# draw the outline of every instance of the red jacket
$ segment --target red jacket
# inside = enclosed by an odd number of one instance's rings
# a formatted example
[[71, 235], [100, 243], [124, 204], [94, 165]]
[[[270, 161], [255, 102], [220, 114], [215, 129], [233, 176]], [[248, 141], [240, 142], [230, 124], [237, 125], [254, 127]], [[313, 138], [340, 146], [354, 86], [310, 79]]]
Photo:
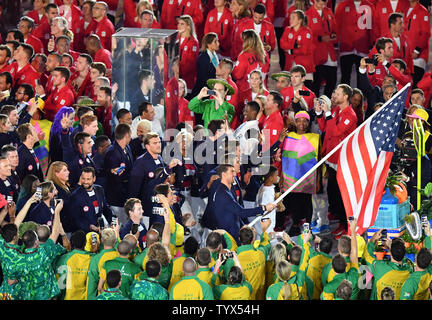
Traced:
[[424, 105], [425, 107], [430, 105], [430, 101], [432, 97], [432, 71], [425, 73], [422, 79], [417, 83], [417, 87], [423, 90], [425, 98], [425, 102]]
[[72, 90], [69, 85], [67, 85], [59, 90], [57, 88], [50, 94], [45, 102], [44, 113], [45, 111], [45, 118], [49, 120], [49, 121], [53, 121], [56, 114], [63, 106], [72, 106], [75, 100], [74, 94]]
[[92, 19], [89, 24], [85, 28], [85, 20], [84, 18], [79, 20], [79, 25], [75, 31], [74, 34], [74, 49], [80, 52], [86, 52], [84, 41], [86, 37], [95, 32], [97, 24], [96, 20]]
[[[261, 25], [260, 37], [263, 43], [269, 44], [271, 48], [270, 52], [274, 50], [276, 46], [276, 39], [274, 25], [264, 19]], [[238, 26], [235, 31], [233, 44], [232, 44], [236, 53], [241, 53], [242, 49], [243, 42], [241, 36], [243, 31], [249, 29], [254, 29], [254, 23], [252, 18], [248, 18], [241, 22]]]
[[237, 60], [238, 56], [242, 50], [241, 47], [239, 52], [238, 50], [238, 46], [234, 45], [235, 38], [239, 25], [243, 23], [245, 21], [249, 19], [248, 17], [243, 17], [245, 18], [238, 19], [234, 19], [233, 29], [231, 44], [231, 58], [233, 61]]
[[[226, 97], [226, 101], [232, 105], [234, 106], [235, 111], [237, 110], [239, 102], [240, 97], [239, 99], [240, 94], [239, 90], [236, 84], [232, 79], [230, 76], [226, 80], [234, 89], [234, 94], [232, 95], [227, 95]], [[231, 122], [231, 126], [233, 123], [234, 122]]]
[[103, 62], [108, 70], [112, 68], [112, 63], [111, 52], [106, 49], [102, 48], [95, 53], [93, 60], [95, 62]]
[[222, 56], [229, 57], [231, 51], [233, 31], [233, 17], [231, 11], [227, 8], [225, 8], [219, 21], [217, 19], [218, 13], [216, 8], [209, 12], [205, 24], [204, 31], [204, 35], [210, 32], [214, 32], [218, 35], [218, 39], [220, 44], [219, 52]]
[[189, 101], [183, 97], [181, 97], [178, 102], [178, 122], [187, 122], [192, 125], [193, 128], [195, 125], [195, 117], [194, 112], [190, 111], [188, 107]]
[[[357, 12], [353, 0], [344, 0], [338, 4], [335, 14], [336, 21], [342, 21], [338, 25], [338, 29], [337, 33], [339, 38], [339, 53], [350, 52], [354, 50], [365, 55], [367, 55], [373, 44], [373, 35], [372, 30], [360, 25], [363, 29], [359, 27], [359, 22], [363, 21], [362, 14]], [[374, 7], [368, 0], [362, 0], [360, 4], [362, 6], [369, 6], [373, 15]]]
[[160, 22], [163, 29], [177, 29], [177, 24], [176, 17], [186, 14], [190, 15], [195, 25], [195, 30], [199, 29], [200, 25], [204, 23], [203, 9], [200, 1], [194, 0], [181, 0], [179, 5], [177, 0], [165, 0], [163, 4], [161, 12]]
[[26, 15], [34, 20], [35, 28], [41, 23], [45, 20], [47, 20], [47, 19], [44, 13], [40, 19], [39, 17], [39, 13], [35, 10], [29, 11]]
[[112, 128], [110, 123], [112, 118], [112, 107], [111, 105], [107, 108], [101, 107], [97, 107], [95, 110], [95, 114], [102, 125], [103, 127], [104, 134], [109, 136], [110, 137], [112, 132]]
[[[305, 67], [307, 73], [311, 73], [315, 72], [315, 67], [313, 54], [314, 50], [314, 47], [311, 30], [307, 26], [302, 26], [296, 31], [290, 27], [286, 27], [282, 36], [280, 40], [280, 48], [284, 50], [286, 59], [285, 66], [284, 70], [290, 70], [294, 63], [299, 64]], [[285, 51], [292, 50], [292, 55]]]
[[375, 67], [375, 71], [372, 75], [368, 73], [369, 80], [372, 86], [377, 86], [381, 87], [384, 79], [389, 73], [391, 75], [396, 79], [397, 83], [398, 90], [400, 89], [407, 84], [407, 83], [412, 82], [412, 77], [409, 75], [401, 73], [401, 72], [392, 65], [388, 68], [388, 72], [387, 69], [381, 64], [383, 63], [379, 63], [378, 66]]
[[[339, 106], [332, 108], [332, 118], [326, 121], [324, 113], [321, 118], [320, 116], [317, 120], [320, 130], [325, 133], [322, 150], [322, 156], [326, 155], [342, 141], [353, 131], [357, 128], [357, 118], [356, 114], [351, 105], [350, 105], [341, 111]], [[330, 163], [337, 164], [339, 155], [340, 149], [327, 159]]]
[[408, 43], [413, 52], [416, 48], [420, 49], [419, 57], [424, 59], [427, 63], [429, 56], [429, 40], [431, 36], [430, 23], [430, 14], [428, 10], [423, 6], [418, 2], [408, 16], [408, 9], [406, 12], [404, 18], [404, 33], [407, 37]]
[[178, 80], [173, 76], [168, 82], [166, 86], [165, 97], [165, 124], [167, 129], [175, 128], [178, 122], [182, 122], [179, 118], [179, 108], [178, 85]]
[[397, 45], [396, 42], [390, 33], [389, 33], [385, 36], [393, 40], [393, 53], [392, 60], [397, 58], [401, 59], [406, 63], [407, 67], [406, 73], [410, 74], [414, 73], [414, 67], [413, 60], [412, 56], [413, 48], [411, 48], [408, 42], [408, 38], [406, 34], [402, 33], [400, 36], [400, 49]]
[[113, 25], [111, 21], [105, 16], [100, 22], [98, 22], [96, 27], [95, 32], [99, 37], [103, 48], [108, 49], [106, 50], [111, 51], [111, 46], [112, 36], [115, 32], [114, 26]]
[[199, 53], [199, 45], [197, 39], [193, 37], [188, 37], [190, 38], [185, 38], [181, 44], [179, 44], [179, 59], [180, 77], [186, 82], [188, 90], [192, 90], [196, 80], [196, 63]]
[[39, 53], [44, 53], [44, 49], [42, 41], [38, 38], [34, 36], [31, 34], [30, 33], [25, 41], [25, 43], [26, 43], [32, 46], [34, 51], [34, 54]]
[[[263, 129], [262, 129], [265, 141], [270, 141], [268, 147], [271, 147], [279, 138], [279, 136], [281, 132], [284, 127], [284, 122], [281, 113], [278, 111], [273, 112], [273, 113], [266, 117], [263, 123]], [[269, 150], [266, 148], [267, 142], [265, 142], [263, 147], [263, 151]]]
[[[373, 23], [373, 27], [374, 41], [380, 37], [389, 32], [388, 21], [389, 16], [394, 12], [399, 12], [405, 15], [405, 14], [408, 9], [410, 5], [408, 0], [399, 0], [395, 11], [393, 10], [390, 0], [381, 0], [377, 2], [375, 9]], [[406, 21], [403, 22], [406, 23]]]
[[308, 25], [311, 30], [313, 36], [314, 50], [314, 61], [315, 65], [320, 65], [325, 64], [328, 60], [328, 56], [330, 55], [332, 61], [337, 61], [338, 55], [334, 46], [338, 41], [336, 36], [332, 41], [326, 42], [320, 41], [320, 37], [325, 36], [330, 36], [332, 33], [337, 34], [337, 23], [332, 10], [327, 7], [324, 7], [321, 17], [317, 10], [312, 6], [306, 13], [308, 20]]
[[254, 53], [248, 52], [242, 52], [239, 56], [236, 62], [232, 72], [232, 76], [237, 85], [239, 92], [240, 92], [249, 88], [248, 76], [252, 70], [258, 69], [265, 74], [268, 73], [270, 60], [269, 59], [268, 54], [266, 54], [265, 63], [261, 62], [258, 57]]
[[[287, 86], [289, 87], [286, 87], [281, 90], [281, 94], [283, 97], [283, 104], [281, 109], [282, 113], [284, 113], [283, 111], [289, 108], [294, 97], [294, 88], [291, 86]], [[309, 110], [313, 109], [314, 105], [314, 100], [316, 97], [313, 91], [312, 91], [303, 85], [302, 89], [300, 90], [305, 90], [310, 92], [309, 96], [302, 96], [309, 108]]]
[[[76, 98], [82, 96], [89, 96], [92, 92], [92, 87], [93, 85], [90, 78], [90, 72], [88, 72], [86, 77], [83, 81], [80, 87], [73, 86], [74, 92]], [[71, 84], [79, 75], [79, 72], [75, 72], [75, 73], [71, 75], [70, 80]]]
[[36, 28], [32, 31], [32, 35], [41, 40], [43, 44], [44, 52], [48, 52], [48, 42], [51, 36], [51, 29], [50, 24], [49, 24], [47, 19], [45, 19], [39, 24], [37, 28]]
[[39, 74], [38, 73], [30, 63], [29, 63], [20, 70], [18, 71], [18, 62], [14, 62], [8, 66], [5, 71], [7, 71], [12, 75], [13, 81], [13, 86], [16, 90], [21, 84], [26, 83], [30, 84], [35, 90], [36, 84], [36, 80], [40, 78]]
[[266, 20], [271, 23], [275, 22], [274, 21], [275, 15], [275, 6], [274, 2], [278, 1], [279, 0], [260, 0], [257, 2], [263, 4], [266, 8]]

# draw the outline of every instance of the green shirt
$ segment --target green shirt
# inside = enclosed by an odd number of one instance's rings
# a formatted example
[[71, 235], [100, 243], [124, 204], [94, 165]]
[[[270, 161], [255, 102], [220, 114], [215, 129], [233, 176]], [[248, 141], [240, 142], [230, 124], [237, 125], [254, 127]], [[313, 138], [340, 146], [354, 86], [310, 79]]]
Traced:
[[167, 290], [159, 284], [157, 280], [149, 277], [149, 278], [138, 281], [134, 281], [131, 288], [131, 296], [132, 300], [169, 300], [169, 294]]
[[202, 118], [204, 122], [204, 127], [207, 128], [208, 124], [211, 120], [222, 119], [223, 121], [226, 112], [228, 116], [228, 122], [230, 123], [234, 116], [234, 106], [230, 104], [224, 100], [223, 104], [216, 110], [215, 105], [216, 101], [213, 99], [205, 99], [199, 100], [198, 97], [194, 97], [189, 103], [188, 108], [192, 111], [196, 113], [202, 114]]
[[[166, 266], [162, 266], [161, 273], [158, 278], [157, 281], [166, 289], [168, 289], [170, 282], [172, 271], [172, 259], [171, 262], [167, 265]], [[140, 274], [139, 279], [140, 280], [147, 279], [148, 277], [145, 270]]]
[[100, 270], [105, 262], [113, 259], [119, 256], [117, 249], [104, 249], [92, 257], [90, 261], [89, 269], [88, 273], [87, 290], [87, 300], [93, 300], [97, 298], [98, 292], [98, 288], [99, 276]]
[[109, 271], [114, 270], [119, 270], [121, 273], [121, 284], [120, 289], [122, 293], [125, 297], [130, 298], [131, 292], [130, 294], [130, 289], [135, 277], [135, 275], [141, 272], [141, 268], [136, 264], [128, 260], [127, 258], [118, 257], [114, 259], [107, 261], [104, 263], [100, 273], [100, 278], [106, 280], [106, 276]]
[[13, 244], [7, 243], [0, 234], [0, 257], [1, 265], [3, 276], [3, 281], [0, 288], [0, 294], [2, 294], [4, 299], [9, 299], [13, 298], [15, 285], [10, 286], [8, 283], [8, 279], [12, 279], [16, 277], [13, 275], [14, 265], [18, 259], [21, 254], [20, 246]]
[[143, 251], [134, 257], [133, 261], [140, 266], [142, 270], [145, 270], [145, 267], [144, 262], [147, 255], [148, 249], [148, 247], [146, 247]]
[[54, 253], [57, 249], [55, 243], [49, 238], [46, 243], [36, 248], [25, 249], [23, 254], [19, 256], [15, 266], [18, 276], [18, 282], [15, 286], [14, 293], [15, 294], [14, 299], [25, 300], [48, 300], [60, 294], [60, 291], [55, 276], [52, 264], [56, 256]]
[[337, 289], [343, 280], [347, 280], [351, 282], [352, 286], [352, 291], [351, 300], [356, 300], [358, 295], [358, 280], [359, 276], [358, 271], [358, 264], [351, 264], [351, 268], [348, 271], [341, 274], [336, 274], [332, 280], [324, 286], [323, 291], [321, 294], [321, 300], [334, 300], [336, 296]]
[[249, 300], [250, 297], [253, 291], [253, 289], [250, 283], [244, 280], [241, 284], [230, 285], [226, 284], [220, 285], [214, 287], [213, 292], [215, 300]]
[[432, 280], [431, 270], [425, 270], [423, 271], [417, 271], [411, 274], [402, 287], [400, 297], [401, 300], [429, 300], [429, 284]]
[[96, 300], [129, 300], [123, 296], [121, 291], [119, 289], [115, 288], [109, 288], [107, 289], [99, 295], [97, 296]]

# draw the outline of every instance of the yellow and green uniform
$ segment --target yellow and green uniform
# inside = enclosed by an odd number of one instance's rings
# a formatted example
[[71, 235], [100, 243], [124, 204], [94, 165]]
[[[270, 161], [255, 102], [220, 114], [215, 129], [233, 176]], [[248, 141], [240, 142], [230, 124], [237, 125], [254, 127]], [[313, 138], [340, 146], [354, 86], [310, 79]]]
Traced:
[[[226, 245], [226, 249], [230, 251], [236, 251], [238, 247], [236, 242], [232, 236], [227, 232], [226, 231], [223, 235]], [[218, 252], [211, 252], [211, 262], [209, 263], [209, 267], [211, 268], [215, 265], [216, 261], [218, 258]], [[222, 269], [219, 271], [223, 273], [223, 270]]]
[[212, 288], [220, 284], [220, 279], [218, 275], [213, 273], [211, 268], [207, 267], [199, 267], [196, 272], [196, 276], [211, 286]]
[[185, 276], [178, 282], [173, 286], [170, 292], [170, 300], [213, 300], [214, 298], [212, 290], [210, 286], [206, 283], [194, 275], [195, 276]]
[[[332, 281], [336, 275], [336, 273], [332, 267], [332, 263], [331, 262], [329, 263], [323, 267], [322, 271], [321, 280], [323, 288], [327, 283], [328, 283]], [[351, 267], [350, 257], [348, 256], [345, 257], [346, 267], [345, 271], [348, 272]]]
[[351, 300], [356, 300], [358, 295], [358, 281], [359, 277], [358, 268], [358, 264], [351, 263], [351, 267], [348, 271], [341, 274], [336, 274], [332, 280], [324, 286], [323, 290], [321, 294], [321, 300], [335, 300], [337, 289], [340, 284], [343, 280], [347, 280], [351, 282], [352, 286], [352, 291]]
[[145, 266], [148, 261], [147, 255], [148, 251], [148, 247], [146, 247], [143, 251], [134, 257], [133, 261], [140, 266], [142, 270], [145, 270]]
[[62, 298], [65, 300], [86, 300], [87, 296], [87, 288], [88, 274], [91, 257], [95, 254], [82, 250], [75, 249], [63, 255], [57, 260], [55, 268], [56, 274], [60, 288], [62, 292]]
[[123, 296], [122, 293], [119, 289], [115, 288], [109, 288], [97, 296], [96, 300], [129, 300]]
[[175, 217], [171, 209], [169, 210], [170, 232], [170, 241], [169, 250], [171, 254], [172, 257], [176, 257], [179, 250], [182, 255], [184, 252], [184, 227], [175, 221]]
[[25, 300], [48, 300], [59, 295], [60, 291], [53, 270], [52, 264], [60, 251], [52, 240], [48, 239], [46, 243], [41, 245], [37, 248], [33, 248], [25, 249], [22, 255], [18, 256], [17, 260], [13, 266], [12, 273], [15, 277], [17, 275], [18, 282], [15, 286], [14, 291], [14, 299]]
[[213, 290], [215, 300], [250, 300], [252, 295], [253, 291], [252, 285], [247, 281], [243, 281], [242, 283], [238, 284], [231, 285], [225, 284], [215, 286]]
[[429, 285], [432, 280], [431, 270], [425, 269], [427, 270], [413, 272], [405, 282], [401, 289], [400, 300], [429, 300]]
[[194, 98], [190, 100], [188, 107], [190, 110], [196, 113], [202, 114], [202, 118], [204, 122], [204, 127], [207, 128], [208, 124], [211, 120], [224, 119], [225, 113], [226, 112], [228, 117], [228, 121], [230, 124], [234, 116], [234, 106], [229, 103], [225, 100], [221, 106], [216, 110], [215, 105], [216, 101], [213, 99], [203, 99], [199, 100], [198, 97], [194, 97]]
[[312, 299], [315, 300], [320, 300], [320, 295], [323, 290], [323, 286], [321, 278], [323, 269], [324, 266], [332, 262], [332, 257], [328, 254], [321, 252], [316, 251], [312, 249], [306, 274], [312, 281], [314, 285], [314, 293]]
[[[288, 300], [310, 300], [313, 294], [313, 284], [310, 280], [306, 275], [306, 267], [307, 269], [310, 253], [310, 245], [308, 242], [305, 246], [302, 241], [300, 244], [302, 247], [302, 253], [299, 266], [291, 265], [291, 270], [290, 279], [287, 281], [291, 288], [291, 296]], [[266, 300], [283, 300], [283, 288], [284, 282], [279, 281], [275, 279], [275, 283], [270, 286], [267, 290], [266, 295]]]
[[183, 266], [183, 262], [184, 262], [186, 258], [191, 257], [191, 255], [185, 253], [178, 257], [173, 259], [172, 264], [172, 269], [169, 287], [168, 286], [168, 291], [170, 291], [173, 285], [179, 281], [181, 280], [181, 279], [184, 275]]
[[[245, 278], [252, 286], [253, 292], [250, 299], [253, 300], [260, 300], [264, 299], [265, 291], [265, 269], [267, 257], [271, 247], [268, 235], [265, 231], [261, 236], [260, 242], [256, 241], [253, 244], [243, 245], [237, 248], [237, 255], [243, 270]], [[234, 264], [233, 259], [230, 259], [222, 266], [223, 270], [223, 274], [225, 281], [229, 273], [229, 271]]]
[[[165, 288], [166, 289], [168, 289], [170, 282], [172, 271], [172, 260], [168, 265], [164, 266], [162, 266], [160, 275], [159, 276], [157, 280], [161, 286]], [[137, 280], [141, 280], [149, 278], [148, 277], [146, 271], [144, 270], [134, 278]]]
[[131, 300], [169, 300], [169, 294], [167, 290], [161, 286], [155, 278], [152, 278], [148, 278], [143, 280], [138, 281], [134, 281], [131, 288]]
[[400, 264], [386, 260], [377, 260], [373, 259], [374, 250], [375, 246], [373, 242], [368, 242], [365, 252], [365, 259], [370, 270], [374, 277], [373, 286], [371, 296], [371, 300], [381, 300], [381, 291], [388, 286], [394, 290], [395, 294], [395, 300], [399, 300], [401, 296], [401, 288], [414, 270], [412, 265], [405, 257]]
[[111, 260], [119, 256], [118, 250], [113, 249], [104, 249], [97, 254], [92, 257], [90, 261], [88, 276], [87, 289], [87, 300], [93, 300], [97, 298], [98, 292], [99, 273], [103, 265], [106, 261]]
[[133, 262], [132, 262], [127, 258], [117, 257], [112, 260], [106, 261], [103, 265], [100, 272], [100, 278], [106, 281], [107, 273], [112, 270], [119, 270], [121, 274], [121, 284], [120, 289], [123, 295], [129, 299], [130, 299], [130, 288], [132, 284], [136, 274], [140, 274], [141, 270], [139, 266]]

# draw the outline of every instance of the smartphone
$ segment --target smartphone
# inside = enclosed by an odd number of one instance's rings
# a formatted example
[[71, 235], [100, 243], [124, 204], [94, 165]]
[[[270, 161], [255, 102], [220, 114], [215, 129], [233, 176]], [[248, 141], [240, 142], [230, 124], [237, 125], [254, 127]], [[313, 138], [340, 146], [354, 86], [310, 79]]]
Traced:
[[102, 217], [99, 217], [97, 220], [98, 225], [100, 229], [102, 229], [106, 226], [105, 225], [104, 221]]
[[381, 232], [381, 239], [386, 239], [387, 237], [387, 229], [382, 229]]
[[121, 173], [126, 167], [125, 166], [121, 166], [117, 169], [116, 174], [117, 174]]
[[41, 200], [42, 196], [42, 189], [41, 187], [37, 187], [36, 190], [36, 196], [37, 200]]
[[214, 95], [217, 93], [213, 90], [209, 90], [207, 91], [208, 95]]
[[138, 231], [139, 224], [133, 224], [131, 229], [131, 233], [134, 234], [136, 234]]
[[303, 233], [305, 233], [305, 234], [309, 232], [310, 228], [309, 227], [309, 223], [304, 223], [303, 226]]
[[299, 94], [302, 96], [310, 96], [310, 91], [306, 90], [299, 90]]
[[13, 200], [13, 197], [8, 195], [7, 198], [8, 205], [9, 203], [10, 205]]
[[367, 64], [373, 64], [374, 60], [373, 58], [366, 58], [365, 61]]
[[349, 216], [348, 219], [350, 221], [354, 221], [354, 216]]
[[93, 232], [92, 234], [91, 232], [91, 245], [93, 246], [97, 245], [98, 241], [97, 236], [97, 234]]
[[[422, 226], [424, 227], [427, 226], [428, 220], [428, 219], [427, 215], [422, 215], [421, 218], [422, 222]], [[8, 197], [9, 199], [9, 196]]]

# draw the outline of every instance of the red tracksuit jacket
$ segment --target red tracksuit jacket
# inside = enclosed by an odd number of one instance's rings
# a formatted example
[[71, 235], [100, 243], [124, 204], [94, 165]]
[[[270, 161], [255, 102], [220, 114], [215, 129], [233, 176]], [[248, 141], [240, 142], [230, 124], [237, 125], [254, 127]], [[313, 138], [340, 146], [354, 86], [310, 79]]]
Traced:
[[177, 24], [176, 17], [186, 14], [190, 15], [195, 25], [196, 31], [204, 21], [203, 13], [203, 9], [200, 1], [194, 0], [181, 0], [179, 5], [177, 0], [165, 0], [162, 7], [160, 21], [161, 25], [163, 29], [177, 29]]
[[[335, 17], [337, 21], [343, 21], [338, 24], [339, 49], [340, 53], [346, 52], [350, 52], [356, 49], [357, 53], [362, 53], [367, 55], [373, 44], [373, 35], [372, 30], [365, 28], [359, 28], [359, 21], [363, 21], [361, 14], [357, 12], [353, 0], [344, 0], [336, 7]], [[373, 15], [374, 10], [373, 6], [368, 0], [362, 0], [360, 4], [362, 7], [367, 5], [370, 7]]]
[[241, 51], [242, 50], [238, 51], [237, 46], [233, 45], [235, 40], [235, 36], [238, 29], [239, 25], [248, 19], [250, 19], [247, 17], [243, 17], [245, 18], [238, 19], [234, 19], [232, 38], [231, 49], [231, 58], [233, 61], [237, 60], [239, 55]]
[[25, 41], [25, 43], [26, 43], [32, 46], [34, 50], [34, 54], [39, 53], [44, 53], [44, 49], [42, 41], [38, 38], [34, 36], [31, 34], [30, 33]]
[[114, 26], [113, 25], [111, 21], [106, 17], [105, 17], [99, 22], [98, 22], [96, 27], [95, 32], [99, 37], [101, 41], [102, 47], [108, 50], [109, 51], [111, 51], [111, 46], [112, 36], [115, 32]]
[[420, 49], [419, 57], [424, 59], [427, 63], [429, 56], [429, 38], [431, 37], [430, 22], [430, 15], [428, 10], [418, 2], [409, 15], [407, 15], [408, 11], [407, 9], [404, 19], [404, 33], [407, 37], [408, 44], [413, 51], [417, 48]]
[[[281, 109], [282, 112], [288, 108], [289, 108], [294, 97], [294, 88], [291, 86], [287, 86], [289, 87], [286, 87], [281, 90], [281, 94], [283, 97], [283, 105]], [[303, 85], [302, 89], [300, 90], [305, 90], [310, 92], [309, 96], [302, 96], [308, 106], [310, 111], [314, 106], [314, 100], [316, 97], [314, 93], [309, 89]]]
[[[341, 111], [339, 106], [333, 107], [332, 112], [332, 118], [326, 121], [324, 113], [322, 117], [316, 118], [321, 131], [325, 133], [323, 145], [322, 150], [322, 156], [326, 155], [350, 134], [357, 126], [357, 118], [356, 114], [351, 105], [350, 105]], [[334, 164], [338, 163], [339, 150], [329, 157], [328, 161]]]
[[28, 83], [29, 84], [35, 89], [36, 84], [36, 80], [40, 78], [39, 74], [37, 72], [31, 64], [29, 63], [20, 70], [18, 71], [18, 62], [14, 62], [8, 66], [5, 71], [7, 71], [12, 75], [13, 81], [13, 87], [16, 89], [20, 85], [24, 83]]
[[44, 113], [45, 111], [45, 118], [49, 120], [49, 121], [53, 121], [56, 113], [64, 106], [72, 106], [75, 99], [74, 94], [72, 90], [69, 85], [67, 85], [59, 90], [57, 88], [50, 94], [45, 102]]
[[[314, 59], [313, 55], [314, 47], [311, 30], [307, 26], [302, 26], [296, 31], [290, 27], [286, 27], [282, 36], [280, 40], [280, 45], [281, 49], [285, 50], [285, 54], [286, 58], [285, 66], [284, 70], [290, 70], [293, 65], [293, 63], [303, 65], [305, 68], [307, 73], [311, 73], [315, 72], [315, 68]], [[292, 54], [288, 54], [286, 50], [292, 50]]]
[[178, 115], [179, 111], [178, 85], [178, 80], [173, 76], [167, 83], [166, 87], [165, 96], [165, 124], [167, 129], [175, 128], [178, 122], [181, 122]]
[[374, 40], [375, 40], [381, 37], [389, 32], [388, 21], [389, 16], [394, 12], [398, 12], [405, 15], [405, 14], [409, 7], [409, 0], [399, 0], [395, 11], [393, 11], [390, 0], [381, 0], [377, 2], [375, 9], [373, 22], [373, 26]]
[[[243, 31], [249, 29], [254, 29], [254, 23], [252, 18], [248, 18], [238, 25], [238, 28], [236, 28], [234, 36], [234, 40], [232, 44], [234, 48], [236, 54], [238, 54], [242, 51], [242, 47], [243, 43], [241, 36]], [[273, 51], [276, 45], [276, 39], [274, 25], [264, 19], [261, 25], [260, 37], [263, 43], [267, 43], [271, 47], [271, 51]]]
[[232, 72], [232, 76], [236, 83], [239, 91], [240, 92], [249, 88], [248, 76], [252, 70], [259, 69], [265, 74], [269, 72], [269, 64], [270, 62], [268, 54], [266, 54], [265, 63], [261, 62], [255, 54], [250, 52], [242, 52], [239, 56], [237, 62], [236, 62]]
[[315, 65], [322, 65], [328, 61], [329, 54], [332, 60], [333, 61], [337, 61], [338, 56], [336, 50], [334, 46], [338, 41], [337, 37], [332, 40], [333, 41], [325, 42], [319, 41], [319, 37], [325, 36], [329, 36], [333, 33], [337, 34], [337, 23], [332, 10], [327, 7], [324, 7], [321, 17], [316, 9], [312, 6], [306, 13], [308, 20], [308, 25], [311, 30], [313, 36], [314, 50], [314, 61]]
[[181, 44], [179, 44], [179, 59], [180, 77], [186, 82], [188, 90], [192, 90], [196, 80], [196, 63], [199, 53], [199, 47], [198, 40], [193, 37], [188, 37], [190, 38], [185, 38]]
[[231, 52], [232, 41], [233, 31], [233, 24], [234, 26], [233, 17], [231, 11], [227, 8], [225, 8], [219, 21], [217, 19], [218, 13], [216, 8], [209, 12], [205, 24], [204, 31], [204, 35], [210, 32], [214, 32], [218, 35], [218, 39], [220, 44], [219, 52], [222, 56], [229, 57]]

